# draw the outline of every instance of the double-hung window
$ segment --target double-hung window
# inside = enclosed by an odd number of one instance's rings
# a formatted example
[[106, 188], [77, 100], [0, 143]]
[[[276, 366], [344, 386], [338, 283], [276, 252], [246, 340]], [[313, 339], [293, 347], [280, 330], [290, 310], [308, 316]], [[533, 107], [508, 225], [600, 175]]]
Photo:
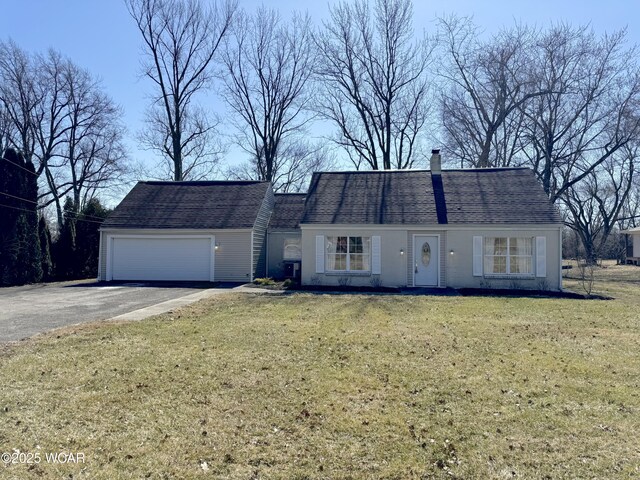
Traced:
[[358, 236], [331, 236], [326, 237], [327, 247], [326, 259], [327, 271], [342, 272], [369, 272], [371, 268], [370, 256], [371, 248], [371, 238]]
[[533, 238], [523, 237], [485, 237], [484, 242], [484, 273], [490, 275], [533, 275]]

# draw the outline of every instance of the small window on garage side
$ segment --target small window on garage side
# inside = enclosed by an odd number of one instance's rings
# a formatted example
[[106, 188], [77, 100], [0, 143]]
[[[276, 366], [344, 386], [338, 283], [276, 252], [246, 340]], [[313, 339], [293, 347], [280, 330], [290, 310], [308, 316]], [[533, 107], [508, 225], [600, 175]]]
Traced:
[[301, 238], [285, 238], [283, 246], [283, 260], [301, 260], [302, 257], [301, 252]]

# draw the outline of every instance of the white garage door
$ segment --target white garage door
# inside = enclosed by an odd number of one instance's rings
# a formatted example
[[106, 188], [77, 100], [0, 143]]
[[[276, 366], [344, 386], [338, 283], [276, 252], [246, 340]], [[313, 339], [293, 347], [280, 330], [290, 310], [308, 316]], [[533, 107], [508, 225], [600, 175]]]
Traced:
[[194, 281], [213, 281], [213, 247], [215, 243], [213, 237], [165, 237], [149, 236], [147, 237], [113, 237], [111, 248], [111, 273], [110, 277], [114, 280], [152, 280], [161, 281], [165, 280]]

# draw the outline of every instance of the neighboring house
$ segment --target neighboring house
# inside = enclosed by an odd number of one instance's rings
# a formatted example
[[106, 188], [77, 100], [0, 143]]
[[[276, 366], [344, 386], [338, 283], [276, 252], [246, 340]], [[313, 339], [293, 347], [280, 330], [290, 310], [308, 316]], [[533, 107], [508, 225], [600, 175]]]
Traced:
[[[439, 154], [434, 150], [430, 170], [327, 172], [314, 173], [308, 194], [273, 194], [265, 184], [244, 182], [205, 182], [201, 185], [216, 185], [218, 189], [199, 193], [212, 196], [181, 210], [181, 197], [171, 203], [179, 210], [171, 215], [191, 235], [204, 234], [200, 223], [192, 224], [193, 219], [216, 217], [231, 207], [220, 194], [228, 189], [253, 200], [252, 207], [232, 212], [239, 224], [253, 226], [244, 235], [253, 235], [252, 249], [238, 247], [230, 261], [222, 244], [212, 252], [212, 280], [250, 279], [266, 274], [273, 277], [300, 275], [302, 283], [308, 285], [390, 286], [413, 287], [481, 287], [561, 290], [562, 286], [561, 267], [562, 222], [558, 212], [548, 199], [532, 171], [524, 168], [441, 170]], [[135, 270], [148, 271], [144, 258], [133, 266], [112, 247], [122, 235], [134, 236], [138, 250], [145, 250], [146, 241], [158, 236], [174, 235], [171, 224], [153, 226], [154, 232], [139, 231], [148, 212], [154, 212], [155, 197], [164, 199], [159, 206], [164, 210], [165, 203], [171, 196], [171, 183], [150, 182], [155, 193], [144, 195], [141, 202], [128, 199], [143, 183], [135, 187], [104, 225], [102, 253], [107, 265], [101, 265], [101, 279], [120, 279], [112, 265], [128, 264], [127, 277], [134, 280]], [[176, 239], [165, 247], [161, 257], [155, 257], [159, 266], [175, 251], [183, 251]], [[238, 228], [238, 224], [209, 226], [206, 235], [215, 236], [217, 244], [224, 230]], [[117, 219], [124, 217], [136, 218], [129, 232]], [[256, 235], [263, 239], [265, 218], [269, 218], [266, 243], [256, 242]], [[182, 182], [185, 189], [196, 189], [202, 182]], [[173, 261], [173, 277], [177, 277], [181, 262]], [[225, 261], [224, 276], [218, 274], [218, 265]], [[260, 267], [263, 253], [266, 257], [266, 270]], [[166, 270], [157, 267], [156, 280]], [[251, 255], [253, 269], [247, 271]]]
[[628, 235], [630, 240], [629, 244], [627, 248], [626, 257], [626, 263], [635, 265], [640, 266], [640, 226], [632, 229], [620, 232]]
[[139, 182], [115, 209], [101, 227], [99, 280], [181, 280], [246, 282], [265, 275], [266, 267], [266, 229], [274, 204], [274, 195], [269, 182], [241, 181], [208, 181], [204, 182]]

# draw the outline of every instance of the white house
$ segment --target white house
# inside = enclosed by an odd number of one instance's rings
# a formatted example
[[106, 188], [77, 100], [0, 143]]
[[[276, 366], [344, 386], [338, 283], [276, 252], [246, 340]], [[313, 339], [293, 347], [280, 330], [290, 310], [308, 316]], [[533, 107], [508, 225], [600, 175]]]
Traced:
[[439, 152], [433, 151], [430, 170], [331, 172], [315, 172], [307, 194], [273, 195], [270, 185], [260, 182], [140, 182], [102, 226], [100, 278], [104, 280], [180, 280], [247, 281], [266, 275], [276, 277], [299, 276], [304, 285], [328, 285], [477, 288], [484, 287], [562, 290], [561, 262], [562, 224], [558, 211], [549, 201], [532, 170], [524, 168], [468, 169], [441, 170]]
[[630, 244], [627, 251], [626, 260], [627, 264], [631, 264], [640, 266], [640, 226], [635, 228], [631, 229], [620, 232], [628, 235], [630, 240]]

